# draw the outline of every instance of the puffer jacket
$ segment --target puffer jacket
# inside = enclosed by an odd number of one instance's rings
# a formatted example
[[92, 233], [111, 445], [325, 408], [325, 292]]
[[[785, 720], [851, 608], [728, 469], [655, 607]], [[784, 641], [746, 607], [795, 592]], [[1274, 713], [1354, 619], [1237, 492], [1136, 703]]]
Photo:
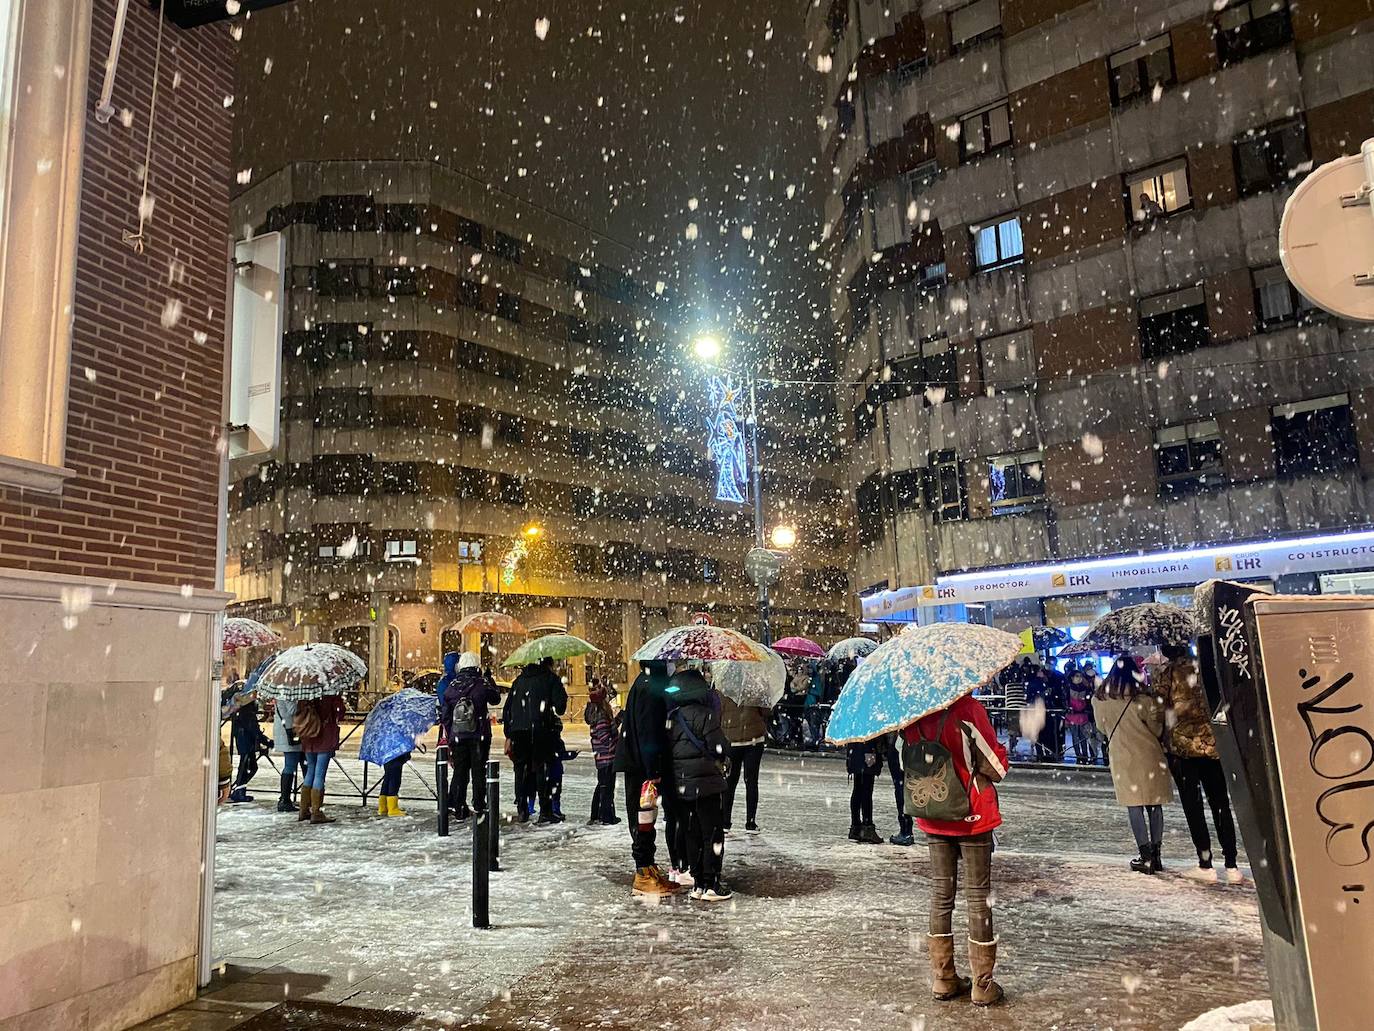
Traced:
[[1219, 754], [1210, 722], [1210, 714], [1195, 664], [1189, 659], [1170, 661], [1157, 668], [1152, 679], [1154, 690], [1164, 700], [1169, 728], [1168, 747], [1170, 754], [1185, 757], [1219, 759]]
[[[443, 694], [441, 720], [450, 741], [475, 740], [488, 740], [491, 736], [491, 730], [488, 706], [500, 702], [499, 690], [491, 678], [475, 667], [455, 670]], [[472, 704], [477, 730], [454, 732], [452, 724], [453, 711], [459, 700], [467, 698]]]
[[727, 786], [724, 764], [728, 761], [730, 742], [723, 732], [710, 685], [697, 670], [686, 670], [674, 676], [666, 689], [668, 704], [668, 735], [671, 747], [674, 789], [678, 798], [688, 801], [725, 793]]
[[769, 710], [755, 706], [740, 706], [731, 699], [722, 697], [721, 706], [721, 727], [732, 746], [742, 746], [753, 745], [765, 740]]

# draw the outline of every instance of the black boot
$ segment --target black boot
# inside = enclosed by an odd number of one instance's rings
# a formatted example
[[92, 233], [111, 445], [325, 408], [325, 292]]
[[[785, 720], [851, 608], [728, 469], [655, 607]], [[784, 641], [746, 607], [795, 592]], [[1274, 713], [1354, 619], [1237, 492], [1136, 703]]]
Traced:
[[298, 811], [297, 806], [293, 803], [291, 798], [294, 785], [294, 777], [282, 777], [280, 794], [276, 809], [279, 813], [292, 812]]
[[1155, 844], [1151, 846], [1150, 855], [1151, 873], [1160, 873], [1164, 871], [1161, 859], [1161, 844]]
[[848, 835], [848, 839], [856, 842], [860, 840], [860, 834], [861, 828], [859, 823], [852, 823], [849, 829]]
[[1145, 874], [1150, 874], [1154, 872], [1153, 869], [1152, 850], [1148, 847], [1141, 846], [1140, 851], [1140, 857], [1130, 861], [1130, 869], [1135, 872]]

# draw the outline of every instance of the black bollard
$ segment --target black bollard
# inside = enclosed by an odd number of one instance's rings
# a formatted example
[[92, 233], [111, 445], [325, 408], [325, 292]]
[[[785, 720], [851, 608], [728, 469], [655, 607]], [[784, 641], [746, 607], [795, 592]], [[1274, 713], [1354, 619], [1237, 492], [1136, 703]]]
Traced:
[[489, 928], [489, 856], [491, 836], [489, 832], [489, 826], [493, 821], [490, 812], [473, 812], [472, 884], [472, 924], [474, 928]]
[[448, 744], [439, 744], [436, 749], [435, 756], [435, 767], [437, 806], [437, 821], [436, 828], [438, 836], [443, 837], [449, 836], [448, 785]]
[[500, 847], [500, 805], [499, 760], [487, 760], [487, 811], [490, 816], [489, 825], [489, 870], [499, 872], [501, 868], [499, 859]]

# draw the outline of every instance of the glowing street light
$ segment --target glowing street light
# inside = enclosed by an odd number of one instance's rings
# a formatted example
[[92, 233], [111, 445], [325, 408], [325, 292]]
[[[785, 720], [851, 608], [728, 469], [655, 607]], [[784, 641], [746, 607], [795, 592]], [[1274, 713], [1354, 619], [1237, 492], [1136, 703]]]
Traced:
[[543, 529], [537, 524], [531, 523], [524, 528], [523, 532], [526, 538], [532, 540], [537, 538], [542, 535]]
[[693, 344], [693, 352], [698, 359], [707, 362], [715, 362], [720, 358], [723, 349], [720, 341], [717, 337], [708, 334], [698, 337]]
[[771, 535], [771, 542], [774, 548], [783, 551], [787, 551], [793, 548], [797, 541], [797, 533], [793, 527], [785, 524], [781, 524], [773, 528]]

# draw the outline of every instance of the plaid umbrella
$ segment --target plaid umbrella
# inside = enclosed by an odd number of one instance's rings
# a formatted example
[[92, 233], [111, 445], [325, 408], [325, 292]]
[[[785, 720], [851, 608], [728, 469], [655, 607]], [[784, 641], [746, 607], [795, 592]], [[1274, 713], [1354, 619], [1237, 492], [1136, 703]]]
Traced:
[[1145, 603], [1115, 610], [1098, 618], [1079, 641], [1065, 647], [1060, 653], [1061, 658], [1100, 652], [1114, 654], [1126, 653], [1141, 648], [1153, 648], [1164, 644], [1187, 645], [1197, 633], [1191, 614], [1180, 607], [1162, 603]]
[[367, 666], [357, 655], [337, 645], [324, 643], [293, 646], [278, 655], [257, 679], [255, 686], [260, 697], [290, 700], [303, 700], [341, 694], [367, 676]]
[[503, 666], [508, 667], [528, 665], [539, 662], [546, 658], [561, 660], [601, 652], [595, 646], [584, 640], [573, 635], [556, 633], [544, 636], [525, 643], [518, 648], [504, 661]]
[[678, 661], [695, 660], [706, 661], [731, 660], [750, 662], [764, 662], [770, 654], [767, 648], [737, 631], [711, 625], [689, 625], [671, 629], [659, 635], [642, 646], [633, 656], [633, 661]]

